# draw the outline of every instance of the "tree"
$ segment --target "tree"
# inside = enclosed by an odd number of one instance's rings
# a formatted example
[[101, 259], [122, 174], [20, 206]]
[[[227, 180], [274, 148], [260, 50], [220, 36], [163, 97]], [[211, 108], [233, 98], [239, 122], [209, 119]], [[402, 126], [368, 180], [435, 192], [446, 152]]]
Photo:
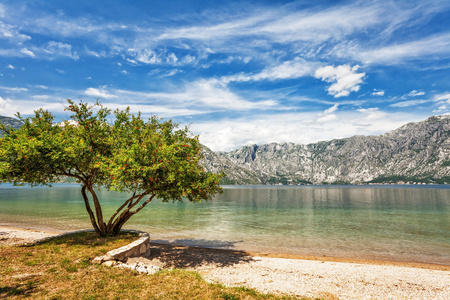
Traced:
[[[62, 177], [73, 177], [81, 186], [81, 194], [94, 229], [99, 236], [117, 235], [124, 224], [156, 197], [166, 201], [187, 199], [191, 201], [209, 200], [215, 194], [222, 191], [218, 183], [222, 175], [207, 173], [199, 163], [201, 156], [201, 146], [197, 137], [191, 137], [188, 128], [180, 129], [171, 120], [165, 121], [154, 116], [145, 121], [141, 118], [141, 114], [131, 115], [129, 109], [114, 111], [112, 121], [108, 123], [108, 117], [112, 116], [111, 111], [99, 103], [91, 105], [82, 102], [77, 104], [68, 99], [68, 106], [64, 109], [72, 112], [71, 119], [58, 124], [54, 124], [54, 116], [46, 110], [38, 109], [32, 118], [23, 118], [17, 113], [18, 118], [25, 124], [17, 130], [1, 124], [0, 129], [6, 134], [0, 141], [0, 182], [8, 182], [18, 185], [30, 184], [32, 186], [49, 185], [60, 182]], [[122, 192], [126, 192], [130, 195], [107, 221], [104, 217], [100, 200], [97, 196], [96, 190], [101, 187]]]

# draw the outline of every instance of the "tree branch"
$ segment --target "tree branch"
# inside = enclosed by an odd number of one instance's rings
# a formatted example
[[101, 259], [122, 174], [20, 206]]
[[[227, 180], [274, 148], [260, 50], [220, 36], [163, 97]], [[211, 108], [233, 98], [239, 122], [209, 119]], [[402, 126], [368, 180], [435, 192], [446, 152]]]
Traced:
[[130, 203], [131, 205], [133, 199], [137, 198], [139, 196], [135, 196], [135, 194], [133, 194], [133, 196], [125, 201], [115, 212], [111, 217], [108, 223], [108, 228], [110, 227], [114, 219], [121, 210], [122, 210], [128, 203], [130, 207]]
[[137, 200], [132, 204], [131, 205], [129, 204], [126, 210], [123, 211], [120, 215], [114, 222], [113, 227], [114, 227], [122, 220], [128, 216], [131, 209], [139, 203], [142, 199], [143, 198], [149, 193], [146, 192], [142, 194], [137, 196]]
[[151, 194], [153, 195], [148, 198], [150, 199], [148, 199], [139, 207], [134, 211], [131, 212], [132, 215], [136, 214], [138, 212], [144, 208], [147, 204], [151, 202], [156, 195], [155, 194]]

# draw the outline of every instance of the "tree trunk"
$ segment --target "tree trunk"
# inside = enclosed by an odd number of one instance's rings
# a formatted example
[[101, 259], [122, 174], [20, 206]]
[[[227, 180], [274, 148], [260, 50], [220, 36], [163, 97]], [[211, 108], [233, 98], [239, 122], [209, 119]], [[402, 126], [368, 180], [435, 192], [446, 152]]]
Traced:
[[[124, 224], [135, 214], [144, 208], [156, 195], [152, 195], [134, 211], [130, 210], [140, 203], [141, 200], [148, 194], [144, 193], [136, 196], [136, 195], [124, 202], [116, 211], [112, 216], [107, 224], [103, 220], [101, 205], [92, 187], [83, 184], [81, 191], [92, 225], [97, 235], [104, 237], [107, 236], [114, 236], [118, 235]], [[92, 195], [95, 211], [95, 215], [89, 202], [89, 198], [87, 192], [88, 192]], [[137, 200], [134, 203], [133, 200]], [[123, 210], [126, 206], [127, 208]]]
[[91, 223], [96, 233], [100, 236], [104, 236], [104, 233], [102, 232], [97, 224], [95, 217], [89, 203], [89, 199], [86, 192], [86, 187], [87, 186], [83, 185], [81, 191], [82, 196], [85, 204], [85, 207], [89, 215]]

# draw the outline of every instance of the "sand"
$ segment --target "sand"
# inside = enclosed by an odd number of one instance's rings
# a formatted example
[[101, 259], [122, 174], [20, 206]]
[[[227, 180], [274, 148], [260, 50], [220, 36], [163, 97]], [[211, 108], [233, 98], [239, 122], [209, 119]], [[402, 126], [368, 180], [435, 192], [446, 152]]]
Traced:
[[48, 237], [54, 236], [63, 233], [63, 231], [59, 231], [48, 229], [18, 228], [5, 226], [0, 226], [0, 245], [15, 245], [31, 243], [31, 242]]

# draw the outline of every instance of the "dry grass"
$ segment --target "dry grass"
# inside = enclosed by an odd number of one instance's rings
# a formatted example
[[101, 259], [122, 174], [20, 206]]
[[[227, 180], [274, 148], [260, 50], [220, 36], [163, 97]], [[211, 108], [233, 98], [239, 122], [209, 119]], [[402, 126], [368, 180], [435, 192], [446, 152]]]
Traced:
[[97, 256], [129, 243], [137, 238], [136, 234], [126, 233], [114, 238], [100, 238], [91, 233], [84, 232], [49, 240], [36, 245], [28, 246], [0, 246], [0, 299], [20, 299], [24, 298], [41, 299], [207, 299], [298, 299], [294, 297], [280, 297], [258, 293], [253, 290], [245, 288], [231, 288], [205, 282], [197, 273], [177, 269], [169, 271], [161, 271], [154, 275], [143, 275], [131, 270], [107, 267], [93, 264], [90, 261]]

